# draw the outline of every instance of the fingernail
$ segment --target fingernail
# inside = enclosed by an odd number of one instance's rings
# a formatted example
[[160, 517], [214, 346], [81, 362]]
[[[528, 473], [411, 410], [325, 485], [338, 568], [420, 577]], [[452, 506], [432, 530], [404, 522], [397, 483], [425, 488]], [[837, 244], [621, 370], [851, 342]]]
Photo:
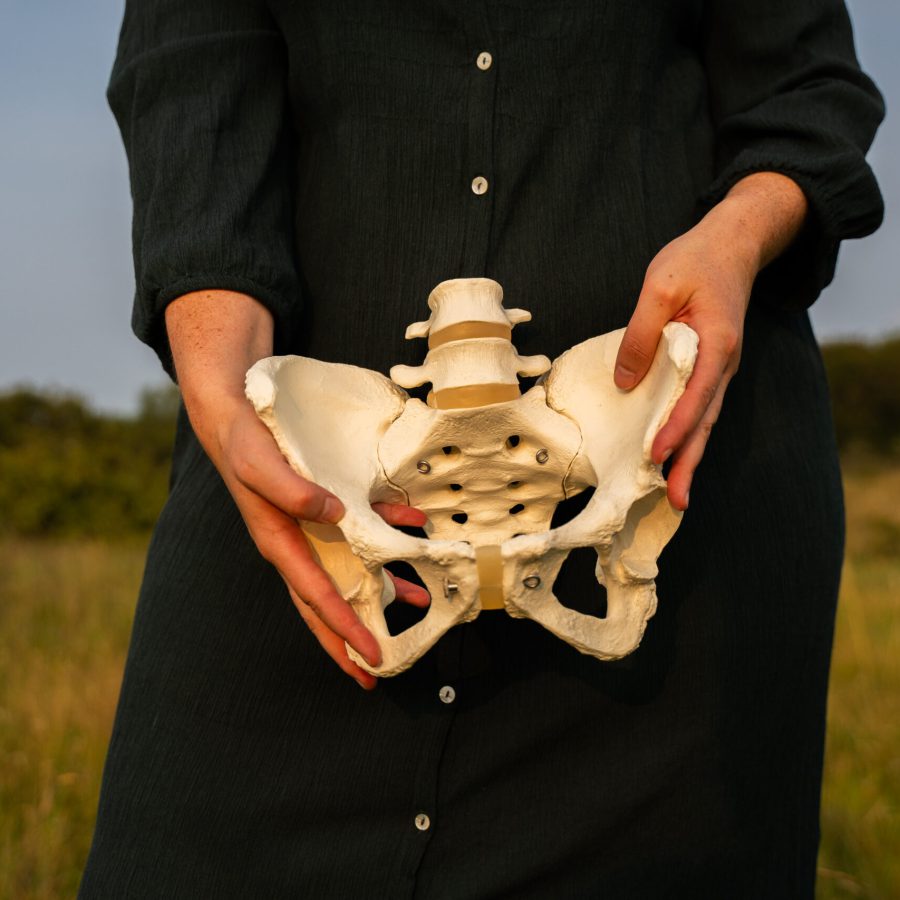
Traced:
[[322, 518], [326, 521], [335, 524], [344, 516], [344, 508], [342, 503], [335, 497], [329, 497], [324, 501]]
[[634, 379], [635, 373], [621, 365], [618, 365], [615, 370], [615, 381], [623, 386], [630, 386]]
[[667, 448], [663, 453], [660, 459], [660, 464], [664, 464], [671, 455], [673, 451], [673, 448]]
[[685, 492], [685, 508], [686, 510], [689, 504], [690, 495], [690, 491]]
[[356, 679], [357, 682], [362, 689], [368, 692], [374, 689], [376, 683], [371, 685], [371, 686], [361, 679]]

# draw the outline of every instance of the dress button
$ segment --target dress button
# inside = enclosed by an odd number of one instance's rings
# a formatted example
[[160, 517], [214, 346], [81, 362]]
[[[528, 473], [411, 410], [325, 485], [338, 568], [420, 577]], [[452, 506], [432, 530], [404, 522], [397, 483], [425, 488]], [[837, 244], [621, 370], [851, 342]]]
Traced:
[[492, 64], [492, 56], [490, 52], [486, 51], [482, 51], [478, 56], [476, 60], [476, 64], [480, 70], [486, 70], [490, 68]]
[[446, 704], [452, 703], [455, 699], [456, 693], [453, 687], [445, 684], [439, 691], [439, 697], [442, 702]]
[[416, 815], [414, 822], [417, 829], [421, 831], [426, 831], [430, 826], [430, 819], [428, 815], [424, 813], [420, 813]]
[[471, 183], [471, 190], [477, 195], [481, 195], [487, 192], [488, 188], [488, 180], [482, 176], [476, 176]]

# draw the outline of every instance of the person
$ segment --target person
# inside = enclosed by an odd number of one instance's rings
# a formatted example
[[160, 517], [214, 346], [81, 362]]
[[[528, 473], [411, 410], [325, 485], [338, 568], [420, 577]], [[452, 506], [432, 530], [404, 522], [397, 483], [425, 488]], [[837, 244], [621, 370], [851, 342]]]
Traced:
[[[813, 896], [828, 668], [843, 538], [841, 489], [825, 377], [806, 311], [832, 277], [840, 241], [873, 232], [882, 218], [882, 198], [864, 156], [884, 113], [880, 93], [858, 66], [847, 12], [840, 0], [718, 0], [647, 3], [312, 0], [128, 0], [109, 95], [129, 156], [134, 204], [135, 332], [155, 349], [182, 392], [170, 493], [152, 539], [105, 771], [94, 840], [81, 885], [81, 898], [109, 897], [724, 898], [793, 898]], [[515, 330], [519, 352], [555, 356], [580, 340], [628, 325], [614, 380], [623, 391], [640, 381], [666, 321], [687, 321], [700, 335], [699, 357], [687, 391], [652, 446], [684, 523], [660, 559], [659, 606], [640, 648], [617, 663], [584, 657], [533, 622], [490, 613], [450, 631], [409, 672], [378, 681], [347, 658], [344, 641], [375, 662], [379, 646], [313, 561], [295, 520], [339, 521], [340, 500], [291, 472], [243, 396], [243, 374], [259, 357], [288, 352], [375, 369], [420, 362], [424, 348], [402, 338], [438, 281], [484, 275], [503, 284], [507, 305], [531, 309], [534, 321]], [[555, 592], [580, 609], [599, 609], [593, 572], [576, 564], [563, 570]], [[400, 579], [399, 628], [429, 603], [422, 588]], [[378, 508], [394, 525], [421, 525], [421, 512], [401, 505]]]

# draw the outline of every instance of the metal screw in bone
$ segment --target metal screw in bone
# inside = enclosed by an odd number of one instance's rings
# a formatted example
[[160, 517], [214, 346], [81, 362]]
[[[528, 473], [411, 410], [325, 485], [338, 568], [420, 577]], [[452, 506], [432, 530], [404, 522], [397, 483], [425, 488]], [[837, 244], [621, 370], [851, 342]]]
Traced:
[[427, 474], [431, 471], [431, 467], [429, 463], [424, 460], [420, 460], [417, 464], [417, 468], [419, 472], [423, 474]]
[[527, 588], [534, 589], [540, 586], [541, 580], [539, 576], [535, 575], [530, 575], [523, 579], [523, 585]]
[[445, 579], [444, 584], [444, 593], [445, 599], [450, 600], [452, 599], [452, 595], [458, 592], [458, 584], [448, 581], [450, 580]]
[[549, 457], [549, 453], [547, 449], [542, 449], [537, 452], [536, 458], [537, 463], [543, 465], [548, 461]]

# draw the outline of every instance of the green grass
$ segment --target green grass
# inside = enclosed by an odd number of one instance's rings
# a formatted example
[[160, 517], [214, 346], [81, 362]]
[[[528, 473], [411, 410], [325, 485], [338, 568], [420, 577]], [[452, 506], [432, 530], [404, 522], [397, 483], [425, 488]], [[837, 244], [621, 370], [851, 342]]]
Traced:
[[[100, 779], [143, 560], [144, 544], [0, 539], [0, 898], [44, 900], [73, 897], [89, 845]], [[900, 896], [900, 559], [895, 535], [900, 534], [900, 471], [859, 468], [846, 476], [850, 541], [839, 613], [832, 674], [819, 877], [819, 898], [893, 899]]]

